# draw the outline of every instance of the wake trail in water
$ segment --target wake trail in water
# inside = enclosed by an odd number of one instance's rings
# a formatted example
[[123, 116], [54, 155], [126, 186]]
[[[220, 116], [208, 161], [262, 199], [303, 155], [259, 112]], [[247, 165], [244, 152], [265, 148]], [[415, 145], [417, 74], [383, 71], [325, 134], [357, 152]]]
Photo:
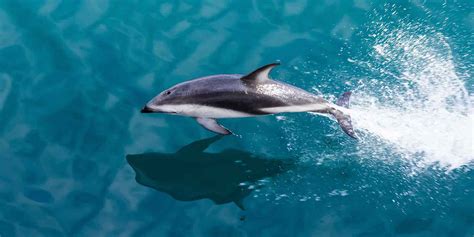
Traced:
[[424, 34], [419, 33], [419, 28], [413, 25], [409, 25], [403, 30], [393, 30], [388, 34], [385, 26], [379, 25], [379, 32], [372, 35], [374, 39], [374, 44], [368, 59], [350, 59], [350, 62], [362, 67], [381, 77], [374, 79], [361, 79], [353, 97], [351, 112], [354, 126], [362, 135], [362, 143], [369, 145], [371, 139], [377, 139], [392, 144], [395, 149], [408, 159], [418, 158], [421, 165], [437, 163], [450, 168], [457, 168], [474, 160], [473, 136], [474, 131], [473, 98], [466, 89], [464, 81], [469, 75], [457, 72], [450, 47], [446, 38], [442, 34], [432, 30]]

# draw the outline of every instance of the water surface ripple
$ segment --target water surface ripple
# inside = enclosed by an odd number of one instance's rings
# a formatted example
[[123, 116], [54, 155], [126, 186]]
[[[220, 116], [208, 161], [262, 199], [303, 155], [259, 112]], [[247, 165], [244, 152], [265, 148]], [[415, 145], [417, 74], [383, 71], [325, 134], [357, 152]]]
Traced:
[[[312, 1], [175, 1], [137, 0], [29, 1], [1, 0], [0, 6], [0, 236], [325, 236], [472, 236], [474, 232], [474, 162], [473, 140], [474, 6], [473, 1], [401, 1], [335, 0], [316, 3]], [[270, 76], [333, 100], [345, 91], [353, 90], [352, 117], [361, 139], [357, 142], [347, 137], [333, 120], [311, 114], [288, 114], [221, 121], [240, 136], [216, 138], [189, 118], [160, 115], [145, 115], [138, 113], [144, 103], [161, 90], [194, 77], [223, 73], [244, 73], [276, 60], [283, 62]]]

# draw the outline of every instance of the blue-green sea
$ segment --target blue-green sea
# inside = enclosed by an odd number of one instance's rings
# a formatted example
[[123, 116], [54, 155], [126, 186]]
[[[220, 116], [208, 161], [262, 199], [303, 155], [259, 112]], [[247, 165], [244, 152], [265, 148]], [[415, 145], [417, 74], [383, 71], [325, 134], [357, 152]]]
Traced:
[[[470, 0], [421, 0], [381, 1], [359, 0], [230, 1], [92, 0], [0, 0], [0, 236], [114, 236], [290, 237], [325, 236], [474, 236], [474, 2]], [[333, 102], [345, 91], [353, 91], [350, 112], [359, 140], [354, 140], [343, 133], [334, 119], [312, 113], [296, 113], [236, 119], [221, 119], [221, 123], [237, 135], [221, 137], [205, 130], [191, 118], [161, 114], [141, 114], [140, 109], [156, 94], [180, 82], [213, 74], [246, 74], [263, 65], [274, 62], [282, 63], [271, 72], [271, 78], [305, 89]]]

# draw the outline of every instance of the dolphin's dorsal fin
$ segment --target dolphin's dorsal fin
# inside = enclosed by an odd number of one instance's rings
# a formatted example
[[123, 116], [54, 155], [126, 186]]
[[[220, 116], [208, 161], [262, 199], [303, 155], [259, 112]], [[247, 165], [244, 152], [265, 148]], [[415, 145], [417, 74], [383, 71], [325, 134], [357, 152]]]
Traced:
[[269, 80], [269, 74], [272, 69], [277, 66], [281, 64], [279, 63], [273, 63], [261, 67], [252, 72], [245, 76], [240, 79], [242, 80], [252, 82], [262, 82], [266, 80]]

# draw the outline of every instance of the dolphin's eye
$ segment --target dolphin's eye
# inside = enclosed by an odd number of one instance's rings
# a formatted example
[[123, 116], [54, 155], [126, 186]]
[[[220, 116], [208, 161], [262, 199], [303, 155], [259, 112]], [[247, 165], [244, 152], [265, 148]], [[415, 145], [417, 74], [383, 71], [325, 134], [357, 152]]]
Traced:
[[166, 95], [170, 95], [171, 93], [171, 91], [166, 91], [165, 93]]

